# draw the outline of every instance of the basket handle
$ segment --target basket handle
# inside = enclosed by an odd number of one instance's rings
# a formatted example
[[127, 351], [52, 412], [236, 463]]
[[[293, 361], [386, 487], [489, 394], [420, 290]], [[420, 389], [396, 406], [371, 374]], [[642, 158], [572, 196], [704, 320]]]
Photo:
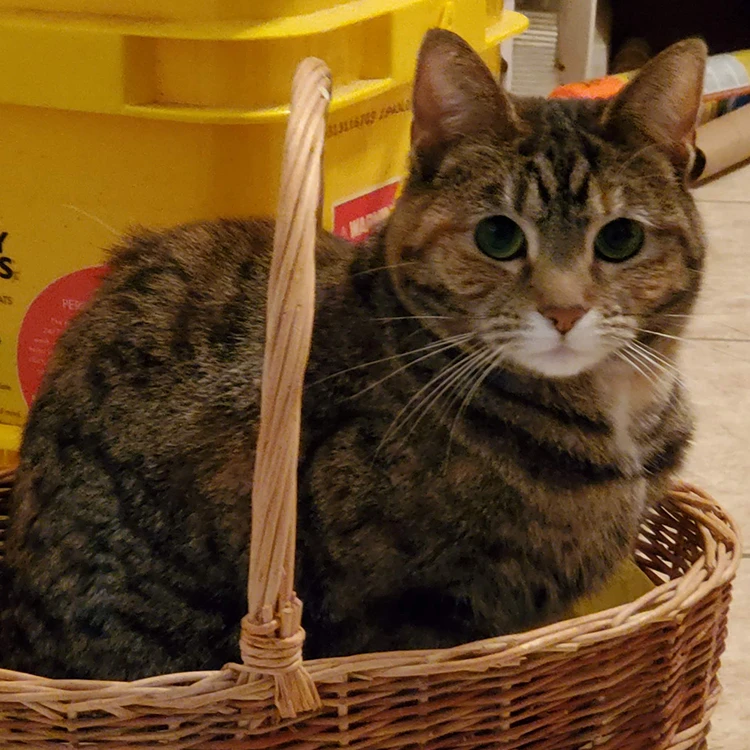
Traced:
[[314, 312], [315, 274], [315, 250], [322, 185], [322, 157], [326, 117], [331, 91], [330, 71], [322, 61], [309, 57], [300, 63], [294, 77], [285, 145], [273, 251], [268, 284], [265, 352], [262, 379], [260, 424], [252, 490], [252, 518], [248, 586], [248, 613], [242, 620], [240, 647], [244, 666], [251, 672], [275, 677], [275, 703], [282, 718], [291, 718], [322, 706], [316, 686], [302, 664], [302, 604], [293, 590], [296, 534], [297, 480], [303, 380], [310, 349]]

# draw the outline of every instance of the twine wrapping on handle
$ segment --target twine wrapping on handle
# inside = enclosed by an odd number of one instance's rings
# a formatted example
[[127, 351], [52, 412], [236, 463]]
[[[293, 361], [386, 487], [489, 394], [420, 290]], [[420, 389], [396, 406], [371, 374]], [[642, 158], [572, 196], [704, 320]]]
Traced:
[[260, 425], [252, 492], [252, 523], [248, 587], [248, 614], [243, 618], [240, 645], [243, 663], [249, 671], [275, 677], [275, 703], [283, 719], [321, 707], [317, 688], [302, 664], [302, 604], [294, 592], [294, 565], [296, 534], [297, 477], [303, 380], [309, 354], [314, 313], [315, 268], [314, 258], [322, 182], [322, 157], [326, 116], [331, 90], [331, 73], [322, 61], [309, 57], [300, 64], [294, 78], [286, 139], [272, 261], [269, 277]]

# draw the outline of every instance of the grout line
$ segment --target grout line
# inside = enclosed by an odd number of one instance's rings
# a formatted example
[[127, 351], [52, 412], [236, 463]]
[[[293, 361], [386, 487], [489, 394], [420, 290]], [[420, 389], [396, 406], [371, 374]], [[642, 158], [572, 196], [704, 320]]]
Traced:
[[699, 204], [737, 204], [744, 205], [742, 204], [750, 205], [750, 200], [746, 199], [726, 199], [708, 198], [694, 197], [695, 202]]

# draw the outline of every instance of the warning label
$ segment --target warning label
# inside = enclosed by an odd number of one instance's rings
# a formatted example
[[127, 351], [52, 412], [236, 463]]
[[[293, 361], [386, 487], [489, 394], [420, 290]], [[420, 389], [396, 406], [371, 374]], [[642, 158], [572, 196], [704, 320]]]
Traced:
[[368, 235], [372, 228], [389, 214], [395, 202], [401, 180], [396, 179], [386, 184], [354, 197], [349, 198], [334, 205], [333, 210], [333, 233], [350, 241], [359, 241]]
[[99, 285], [107, 269], [105, 265], [83, 269], [59, 278], [48, 286], [37, 296], [28, 309], [21, 325], [18, 338], [17, 356], [18, 374], [24, 398], [29, 406], [40, 384], [48, 361], [58, 338], [70, 321], [87, 302]]

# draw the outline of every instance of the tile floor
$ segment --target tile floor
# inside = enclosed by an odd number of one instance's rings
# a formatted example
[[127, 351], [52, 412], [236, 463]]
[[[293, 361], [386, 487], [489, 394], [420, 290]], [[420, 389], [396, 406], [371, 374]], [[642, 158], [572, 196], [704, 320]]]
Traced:
[[[734, 516], [747, 541], [746, 556], [750, 557], [750, 384], [750, 163], [697, 189], [695, 195], [704, 216], [710, 246], [705, 286], [690, 336], [714, 339], [693, 341], [684, 350], [684, 368], [698, 416], [697, 438], [684, 476], [707, 490]], [[747, 559], [740, 568], [734, 590], [734, 600], [730, 614], [730, 638], [721, 673], [725, 693], [715, 715], [709, 742], [709, 750], [746, 750], [750, 745], [750, 566]]]

